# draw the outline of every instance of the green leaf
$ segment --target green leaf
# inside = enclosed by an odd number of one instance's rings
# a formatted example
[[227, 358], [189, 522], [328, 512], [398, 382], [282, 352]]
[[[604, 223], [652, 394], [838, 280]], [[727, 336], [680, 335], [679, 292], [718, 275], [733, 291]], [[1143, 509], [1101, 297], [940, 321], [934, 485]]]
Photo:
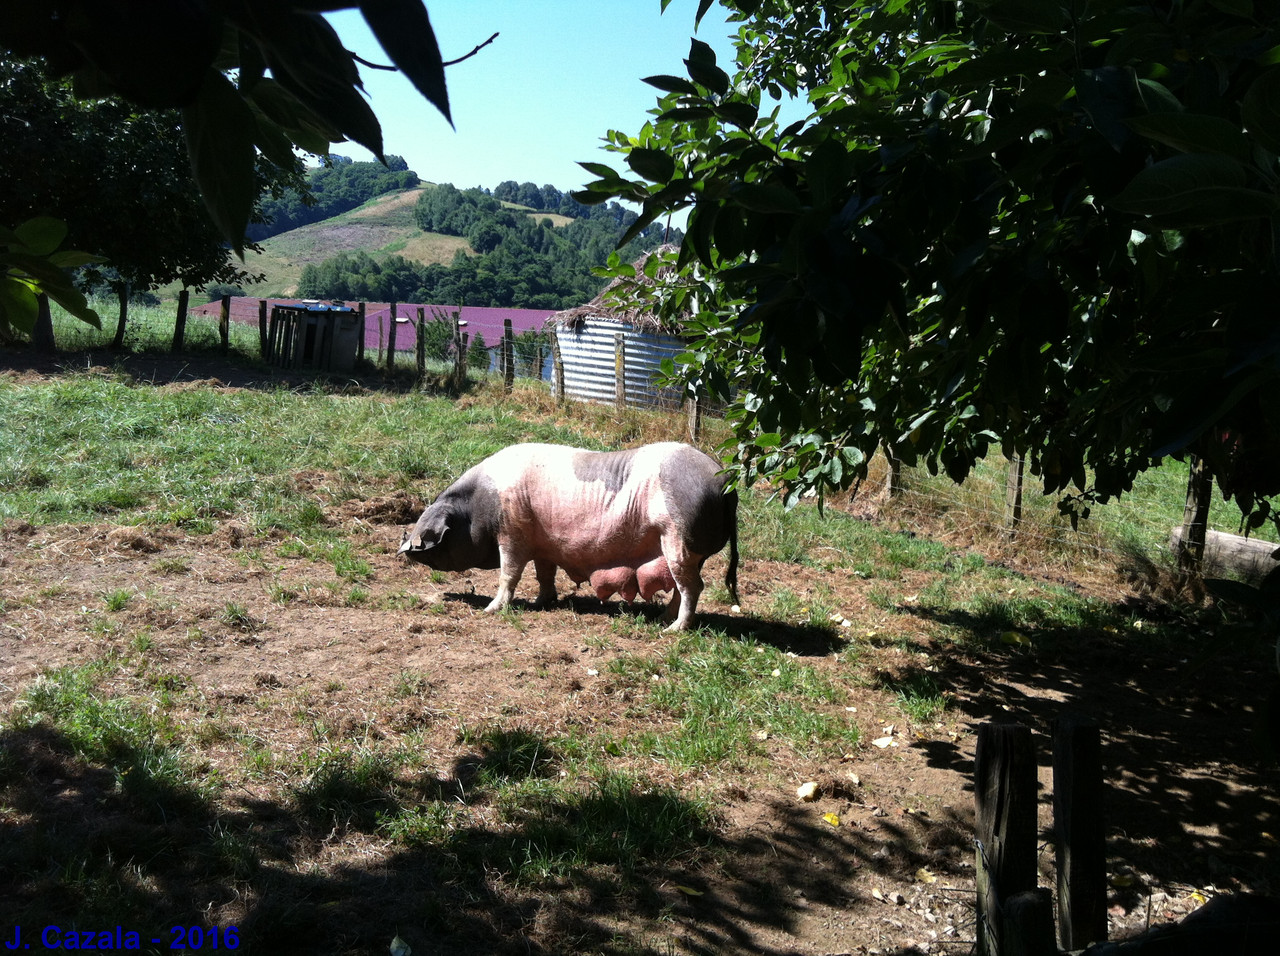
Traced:
[[657, 75], [643, 78], [642, 82], [666, 92], [672, 92], [694, 96], [698, 96], [701, 92], [697, 86], [684, 78], [668, 75]]
[[264, 52], [272, 73], [282, 86], [314, 114], [335, 128], [345, 137], [365, 147], [382, 161], [382, 131], [377, 119], [359, 89], [359, 75], [350, 54], [345, 49], [331, 26], [320, 15], [296, 13], [290, 20], [290, 33], [273, 33]]
[[1060, 3], [1041, 0], [988, 0], [977, 5], [993, 24], [1014, 33], [1047, 34], [1058, 34], [1064, 26], [1065, 12]]
[[253, 113], [226, 76], [210, 71], [195, 104], [182, 110], [183, 126], [194, 177], [214, 223], [237, 254], [243, 258], [244, 237], [258, 191], [255, 169], [255, 146], [252, 136], [255, 126]]
[[749, 103], [737, 101], [729, 101], [720, 104], [712, 108], [711, 113], [738, 127], [750, 130], [755, 124], [759, 115], [758, 109]]
[[1251, 154], [1248, 141], [1236, 125], [1220, 117], [1200, 114], [1163, 112], [1133, 117], [1126, 120], [1129, 126], [1144, 137], [1164, 144], [1183, 152], [1222, 153], [1247, 162]]
[[658, 118], [660, 122], [692, 122], [704, 119], [713, 118], [716, 114], [712, 108], [708, 107], [694, 106], [696, 107], [677, 107], [662, 113]]
[[592, 162], [579, 162], [578, 165], [602, 180], [611, 181], [621, 181], [620, 175], [610, 167], [603, 164]]
[[684, 61], [690, 76], [693, 80], [715, 93], [722, 96], [728, 92], [730, 84], [729, 76], [716, 65], [715, 53], [709, 45], [693, 38], [689, 58]]
[[28, 220], [17, 227], [14, 231], [15, 238], [22, 243], [24, 252], [41, 257], [46, 257], [55, 251], [66, 237], [68, 227], [64, 221], [55, 218], [44, 216]]
[[631, 169], [649, 181], [666, 183], [675, 175], [675, 163], [672, 157], [661, 150], [637, 147], [631, 150], [627, 157], [627, 162]]
[[1121, 192], [1110, 200], [1109, 204], [1126, 211], [1160, 218], [1164, 222], [1195, 227], [1276, 215], [1280, 210], [1280, 202], [1274, 194], [1246, 188], [1246, 171], [1238, 162], [1221, 155], [1196, 153], [1172, 157], [1139, 172]]
[[437, 107], [452, 126], [443, 62], [435, 35], [422, 0], [362, 0], [360, 7], [361, 13], [386, 53], [423, 96]]
[[570, 194], [574, 200], [585, 205], [600, 205], [609, 202], [613, 197], [613, 193], [606, 191], [600, 191], [582, 190], [580, 191], [572, 191]]
[[28, 283], [7, 275], [0, 275], [0, 328], [14, 328], [29, 334], [33, 329], [38, 310], [38, 301], [36, 293]]
[[1253, 82], [1243, 98], [1241, 105], [1241, 119], [1248, 133], [1270, 152], [1280, 155], [1280, 69], [1272, 69], [1265, 72]]
[[733, 198], [741, 205], [754, 212], [769, 213], [798, 213], [802, 211], [802, 204], [794, 192], [782, 186], [768, 183], [745, 183], [737, 186], [732, 191]]
[[74, 269], [85, 265], [100, 264], [109, 261], [104, 257], [83, 252], [70, 250], [60, 252], [55, 252], [47, 257], [50, 264], [60, 269]]

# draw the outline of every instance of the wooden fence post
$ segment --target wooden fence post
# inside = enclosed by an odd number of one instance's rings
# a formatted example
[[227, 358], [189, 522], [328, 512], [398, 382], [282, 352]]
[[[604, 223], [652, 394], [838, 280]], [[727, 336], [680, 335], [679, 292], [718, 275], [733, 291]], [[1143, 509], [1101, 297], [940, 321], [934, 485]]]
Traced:
[[615, 407], [620, 412], [624, 410], [627, 404], [626, 387], [625, 356], [625, 333], [615, 333], [614, 341], [615, 347]]
[[393, 301], [389, 305], [389, 333], [386, 362], [386, 367], [388, 371], [393, 371], [395, 366], [395, 356], [397, 333], [397, 303]]
[[998, 956], [1003, 953], [1005, 903], [1011, 896], [1036, 889], [1036, 764], [1030, 729], [1020, 724], [989, 724], [979, 726], [975, 756], [977, 922], [978, 953], [982, 956]]
[[219, 331], [221, 349], [225, 354], [229, 349], [230, 305], [232, 297], [228, 294], [221, 297], [219, 316]]
[[360, 331], [357, 350], [357, 356], [358, 360], [363, 361], [365, 357], [366, 304], [362, 301], [358, 303], [357, 309]]
[[183, 349], [190, 293], [188, 288], [182, 288], [179, 293], [174, 333], [170, 351], [178, 352]]
[[552, 385], [553, 397], [557, 405], [563, 404], [565, 400], [565, 385], [563, 360], [557, 331], [553, 329], [550, 336], [550, 343], [552, 354]]
[[1016, 452], [1009, 460], [1006, 481], [1006, 511], [1005, 534], [1011, 540], [1016, 537], [1022, 520], [1023, 502], [1024, 457]]
[[513, 391], [514, 368], [514, 340], [512, 322], [511, 318], [505, 318], [504, 325], [502, 349], [504, 392], [509, 395]]
[[1097, 722], [1068, 714], [1053, 721], [1053, 790], [1059, 921], [1059, 940], [1064, 950], [1073, 951], [1106, 939], [1107, 932], [1105, 856], [1105, 832], [1102, 810], [1103, 787], [1100, 733]]
[[416, 342], [417, 372], [419, 379], [425, 377], [426, 368], [425, 307], [418, 307], [417, 312]]
[[685, 399], [686, 413], [686, 439], [691, 444], [696, 444], [700, 439], [702, 416], [702, 405], [699, 394], [696, 390]]
[[460, 312], [455, 311], [452, 318], [454, 346], [455, 350], [452, 380], [454, 391], [460, 392], [465, 384], [467, 356], [466, 351], [466, 338], [461, 330]]
[[1058, 952], [1054, 937], [1053, 903], [1050, 890], [1046, 887], [1034, 889], [1015, 894], [1003, 902], [1005, 915], [999, 956], [1057, 956]]
[[892, 498], [900, 494], [902, 490], [902, 460], [897, 456], [893, 446], [885, 444], [882, 449], [888, 467], [888, 471], [883, 487], [883, 495]]
[[267, 299], [260, 299], [258, 309], [259, 342], [260, 344], [260, 357], [265, 360], [269, 357], [268, 336], [268, 320], [267, 316], [268, 304]]

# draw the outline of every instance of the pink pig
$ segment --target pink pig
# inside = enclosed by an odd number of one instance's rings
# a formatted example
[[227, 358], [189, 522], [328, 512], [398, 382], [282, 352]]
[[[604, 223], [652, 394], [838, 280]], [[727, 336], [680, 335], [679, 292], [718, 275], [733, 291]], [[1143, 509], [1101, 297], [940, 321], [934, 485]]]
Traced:
[[404, 533], [399, 551], [408, 558], [441, 570], [499, 568], [498, 589], [486, 611], [495, 611], [509, 605], [526, 565], [532, 560], [539, 587], [537, 603], [544, 606], [556, 601], [555, 575], [558, 566], [576, 583], [588, 581], [602, 599], [618, 592], [629, 602], [638, 594], [648, 600], [661, 590], [672, 594], [665, 614], [672, 630], [686, 630], [692, 623], [703, 586], [701, 571], [706, 559], [729, 545], [729, 562], [725, 582], [737, 604], [737, 492], [725, 490], [719, 462], [689, 445], [661, 442], [626, 451], [598, 452], [545, 444], [519, 444], [503, 449], [468, 470], [425, 510], [412, 530]]

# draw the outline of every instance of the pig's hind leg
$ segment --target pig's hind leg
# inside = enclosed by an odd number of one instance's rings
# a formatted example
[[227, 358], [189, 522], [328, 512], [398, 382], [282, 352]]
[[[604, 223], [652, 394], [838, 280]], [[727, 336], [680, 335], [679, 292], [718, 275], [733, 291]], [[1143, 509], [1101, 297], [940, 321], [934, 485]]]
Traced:
[[699, 597], [703, 589], [701, 570], [704, 558], [691, 552], [677, 534], [663, 537], [662, 548], [669, 574], [675, 586], [671, 599], [664, 614], [664, 620], [671, 622], [666, 631], [685, 631], [693, 624]]
[[549, 607], [554, 605], [557, 600], [556, 580], [557, 566], [554, 562], [543, 559], [534, 559], [534, 565], [536, 578], [539, 586], [538, 596], [535, 602], [536, 607]]

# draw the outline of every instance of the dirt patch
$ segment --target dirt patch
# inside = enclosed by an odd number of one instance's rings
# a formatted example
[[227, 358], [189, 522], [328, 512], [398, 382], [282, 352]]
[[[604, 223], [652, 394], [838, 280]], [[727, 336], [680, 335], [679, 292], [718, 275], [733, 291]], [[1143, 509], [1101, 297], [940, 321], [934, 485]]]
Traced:
[[[912, 599], [935, 581], [910, 570], [890, 588], [844, 569], [827, 571], [745, 557], [740, 569], [741, 611], [707, 599], [702, 612], [722, 632], [788, 654], [820, 673], [845, 676], [853, 658], [862, 676], [828, 712], [858, 727], [862, 742], [848, 753], [805, 752], [765, 735], [759, 760], [726, 769], [681, 772], [662, 760], [603, 752], [601, 760], [707, 802], [710, 834], [661, 867], [641, 867], [624, 883], [588, 874], [521, 884], [497, 862], [516, 823], [475, 784], [485, 756], [469, 733], [489, 726], [514, 727], [551, 741], [578, 727], [601, 740], [678, 730], [638, 705], [643, 694], [609, 669], [617, 660], [661, 657], [676, 639], [560, 580], [563, 602], [553, 610], [484, 615], [496, 572], [434, 576], [395, 558], [401, 530], [414, 522], [426, 501], [401, 491], [362, 500], [333, 500], [334, 475], [301, 471], [292, 475], [372, 570], [358, 585], [233, 519], [198, 537], [177, 528], [6, 524], [0, 527], [0, 712], [7, 713], [43, 672], [103, 661], [102, 690], [152, 701], [217, 792], [213, 801], [159, 814], [118, 775], [74, 757], [74, 742], [42, 728], [0, 734], [0, 839], [37, 845], [42, 838], [118, 861], [99, 908], [55, 872], [18, 885], [0, 871], [0, 900], [70, 915], [138, 911], [251, 933], [255, 952], [384, 953], [396, 934], [421, 953], [971, 953], [974, 935], [972, 766], [977, 725], [1017, 719], [1033, 728], [1040, 757], [1041, 885], [1052, 886], [1050, 733], [1054, 719], [1067, 711], [1094, 717], [1103, 727], [1112, 937], [1179, 918], [1219, 892], [1277, 892], [1278, 776], [1264, 734], [1276, 708], [1275, 670], [1265, 641], [1223, 625], [1188, 630], [1182, 643], [1141, 640], [1142, 624], [1181, 612], [1142, 602], [1117, 575], [1064, 582], [1061, 569], [1037, 568], [1010, 554], [989, 555], [1036, 581], [1071, 584], [1081, 593], [1132, 608], [1132, 634], [1083, 627], [1024, 646], [1005, 626], [930, 610]], [[342, 825], [308, 816], [298, 788], [328, 751], [363, 745], [413, 752], [412, 778], [399, 781], [441, 814], [440, 839], [423, 845], [392, 840], [376, 823], [385, 806], [352, 804]], [[166, 355], [84, 356], [37, 359], [4, 374], [17, 382], [58, 375], [67, 366], [183, 388], [314, 387], [309, 377]], [[923, 672], [950, 696], [948, 709], [926, 724], [910, 720], [892, 688]], [[766, 604], [783, 587], [803, 605], [819, 596], [843, 615], [834, 630], [779, 620]], [[723, 577], [723, 557], [708, 564], [708, 581]], [[471, 812], [464, 825], [448, 813], [455, 804]], [[864, 497], [857, 516], [877, 519]], [[387, 388], [375, 377], [352, 388]]]
[[[324, 587], [311, 561], [245, 558], [268, 544], [236, 521], [196, 539], [176, 530], [7, 524], [1, 533], [0, 706], [8, 708], [42, 671], [105, 657], [120, 661], [107, 687], [166, 686], [178, 691], [170, 718], [204, 742], [200, 757], [224, 776], [224, 812], [279, 843], [279, 860], [263, 860], [255, 878], [235, 887], [170, 886], [178, 911], [200, 899], [210, 924], [253, 924], [267, 940], [273, 897], [314, 908], [317, 951], [375, 952], [397, 931], [419, 952], [547, 952], [968, 953], [974, 936], [971, 772], [975, 725], [987, 719], [1018, 719], [1034, 727], [1042, 751], [1053, 718], [1066, 709], [1094, 715], [1105, 728], [1110, 794], [1113, 935], [1182, 916], [1215, 890], [1270, 889], [1273, 834], [1279, 833], [1273, 771], [1259, 766], [1249, 738], [1268, 688], [1265, 665], [1246, 654], [1134, 655], [1103, 635], [1048, 659], [1012, 648], [978, 652], [949, 645], [927, 615], [880, 607], [868, 583], [853, 575], [747, 559], [742, 566], [743, 613], [709, 602], [704, 611], [715, 624], [786, 650], [818, 670], [838, 667], [832, 639], [758, 618], [752, 606], [783, 585], [804, 599], [821, 586], [846, 616], [869, 680], [838, 707], [861, 729], [863, 744], [852, 754], [816, 758], [767, 742], [768, 761], [732, 774], [681, 776], [656, 763], [645, 769], [711, 801], [716, 820], [715, 849], [646, 877], [626, 892], [577, 880], [531, 891], [494, 875], [465, 886], [432, 886], [432, 855], [357, 829], [316, 835], [300, 827], [271, 781], [245, 773], [245, 750], [299, 755], [316, 750], [317, 728], [346, 741], [400, 742], [417, 748], [424, 776], [444, 793], [466, 788], [464, 768], [477, 759], [458, 727], [513, 722], [549, 735], [582, 723], [621, 736], [637, 728], [628, 694], [607, 676], [611, 659], [660, 654], [672, 638], [627, 626], [628, 615], [579, 591], [558, 608], [498, 617], [482, 614], [493, 571], [432, 578], [394, 558], [399, 527], [415, 520], [422, 501], [401, 494], [330, 505], [328, 520], [347, 529], [373, 567], [365, 606], [350, 607], [341, 591]], [[44, 802], [30, 822], [81, 826], [87, 813], [97, 839], [128, 846], [130, 821], [113, 784], [46, 741], [23, 739], [28, 779]], [[930, 726], [912, 725], [881, 682], [923, 666], [934, 668], [953, 705]], [[1049, 827], [1050, 769], [1043, 766], [1042, 825]], [[132, 595], [120, 610], [106, 611], [103, 597], [124, 590]], [[815, 782], [815, 800], [799, 800], [796, 787]], [[1045, 852], [1042, 882], [1051, 886], [1051, 853]], [[423, 892], [440, 913], [421, 915]], [[397, 609], [406, 594], [420, 606]], [[412, 674], [412, 691], [394, 692]], [[707, 578], [723, 573], [715, 558]]]

